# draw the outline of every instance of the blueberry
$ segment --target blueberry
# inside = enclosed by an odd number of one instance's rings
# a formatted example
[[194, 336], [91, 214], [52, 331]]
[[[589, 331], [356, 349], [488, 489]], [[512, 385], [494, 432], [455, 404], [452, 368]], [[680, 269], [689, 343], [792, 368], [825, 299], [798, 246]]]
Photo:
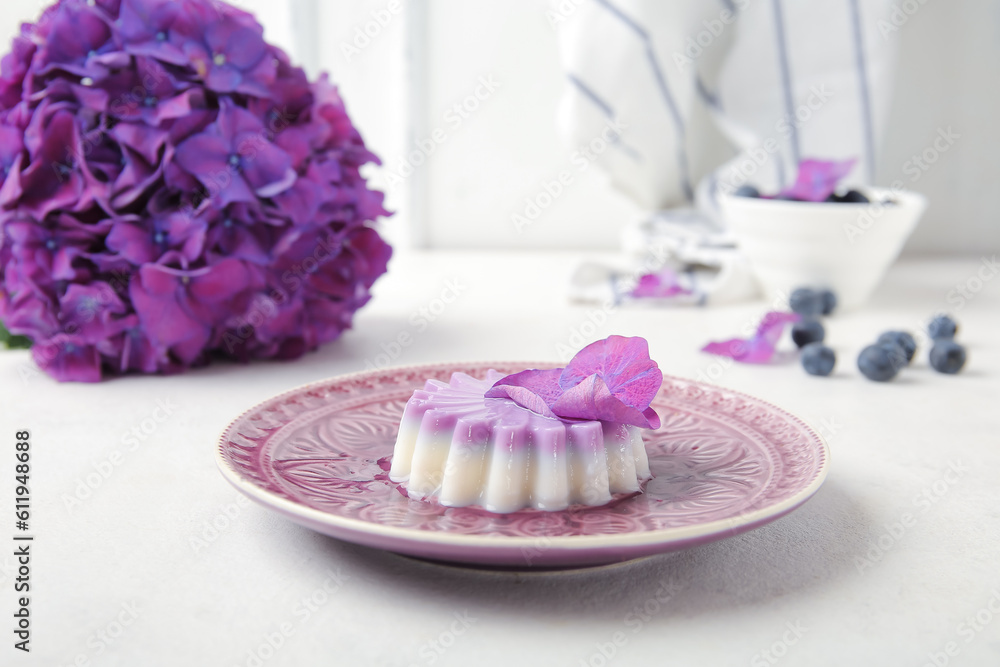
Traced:
[[812, 375], [823, 376], [828, 376], [832, 371], [836, 362], [836, 356], [834, 351], [820, 342], [814, 342], [805, 346], [802, 351], [801, 363], [806, 372]]
[[953, 339], [957, 332], [958, 326], [956, 322], [950, 317], [946, 315], [939, 315], [932, 320], [929, 324], [927, 330], [931, 338], [935, 340], [946, 339]]
[[805, 318], [794, 324], [791, 331], [791, 336], [797, 347], [802, 348], [812, 343], [822, 342], [825, 338], [825, 329], [822, 324], [818, 320], [810, 318]]
[[906, 356], [907, 363], [911, 363], [918, 345], [912, 335], [907, 332], [901, 331], [889, 331], [880, 335], [877, 341], [878, 344], [891, 343], [897, 344], [903, 349]]
[[823, 307], [823, 301], [819, 293], [809, 288], [799, 288], [793, 291], [789, 299], [789, 305], [792, 311], [806, 317], [816, 316], [822, 313]]
[[831, 290], [825, 289], [820, 291], [820, 295], [822, 306], [822, 315], [830, 315], [836, 308], [838, 304], [838, 300], [836, 294]]
[[962, 369], [966, 361], [967, 356], [965, 348], [952, 340], [942, 339], [935, 342], [930, 352], [929, 356], [931, 365], [936, 371], [947, 374], [956, 374]]
[[870, 201], [868, 197], [859, 191], [853, 189], [848, 191], [840, 197], [840, 202], [845, 203], [869, 203]]
[[877, 342], [876, 346], [881, 347], [886, 350], [891, 362], [897, 371], [907, 366], [909, 363], [907, 356], [906, 350], [902, 344], [896, 341], [890, 341], [888, 342]]
[[897, 374], [900, 368], [904, 365], [905, 354], [900, 346], [893, 344], [876, 344], [864, 348], [858, 357], [857, 364], [862, 374], [870, 380], [884, 382], [893, 379]]
[[735, 196], [755, 198], [760, 198], [760, 194], [759, 190], [755, 187], [747, 184], [740, 187], [733, 192]]

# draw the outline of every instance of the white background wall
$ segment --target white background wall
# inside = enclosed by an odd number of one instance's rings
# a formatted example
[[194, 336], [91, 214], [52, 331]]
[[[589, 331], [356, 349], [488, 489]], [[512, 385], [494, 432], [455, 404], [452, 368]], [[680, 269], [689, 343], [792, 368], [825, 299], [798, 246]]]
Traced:
[[[371, 147], [383, 157], [386, 166], [370, 171], [376, 183], [388, 192], [390, 206], [400, 212], [384, 226], [393, 241], [425, 243], [437, 247], [536, 247], [615, 248], [621, 226], [644, 213], [610, 186], [594, 167], [581, 172], [554, 130], [557, 105], [565, 83], [557, 58], [556, 31], [545, 18], [546, 0], [404, 0], [405, 12], [393, 14], [391, 0], [240, 0], [237, 4], [258, 14], [269, 38], [288, 50], [313, 73], [326, 68], [341, 87], [352, 115]], [[881, 184], [899, 178], [930, 197], [931, 209], [906, 248], [911, 253], [992, 253], [1000, 249], [1000, 85], [1000, 0], [928, 0], [900, 29], [901, 63], [887, 137], [878, 166]], [[562, 172], [570, 173], [565, 190], [531, 225], [518, 232], [510, 219]], [[962, 138], [914, 183], [906, 162], [929, 146], [940, 128], [950, 127]], [[21, 20], [34, 18], [45, 3], [39, 0], [0, 5], [0, 40], [7, 42]], [[480, 77], [492, 78], [500, 86], [465, 117], [446, 115], [451, 107], [476, 92]], [[440, 127], [432, 154], [407, 177], [401, 163], [420, 161], [417, 140], [426, 139]], [[427, 21], [414, 41], [407, 13], [416, 9]], [[416, 95], [409, 84], [416, 62]], [[373, 11], [384, 21], [376, 30]]]

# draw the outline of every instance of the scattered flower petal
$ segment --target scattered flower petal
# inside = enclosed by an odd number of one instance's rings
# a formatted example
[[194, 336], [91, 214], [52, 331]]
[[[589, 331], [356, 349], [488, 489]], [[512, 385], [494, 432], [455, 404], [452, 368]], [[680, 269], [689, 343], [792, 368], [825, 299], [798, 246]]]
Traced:
[[691, 290], [682, 286], [680, 282], [680, 276], [674, 271], [668, 267], [663, 267], [658, 272], [645, 274], [640, 277], [637, 284], [630, 294], [634, 298], [666, 298], [692, 294]]
[[798, 314], [773, 311], [765, 315], [753, 336], [748, 339], [733, 339], [725, 341], [709, 343], [702, 348], [703, 352], [731, 358], [742, 363], [767, 363], [772, 359], [778, 342], [783, 334], [786, 325], [797, 322], [802, 318]]

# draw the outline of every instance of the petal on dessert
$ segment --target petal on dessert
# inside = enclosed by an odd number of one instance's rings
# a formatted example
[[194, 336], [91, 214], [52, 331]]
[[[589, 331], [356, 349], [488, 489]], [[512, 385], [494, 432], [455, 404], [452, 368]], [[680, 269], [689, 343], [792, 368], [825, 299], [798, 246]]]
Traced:
[[622, 402], [610, 389], [604, 380], [594, 373], [575, 386], [565, 391], [551, 407], [552, 411], [561, 418], [595, 420], [628, 424], [653, 429], [659, 428], [660, 420], [655, 411], [648, 407], [648, 401], [643, 412]]
[[647, 408], [662, 385], [662, 374], [655, 361], [650, 359], [647, 340], [640, 337], [626, 337], [613, 335], [605, 339], [588, 345], [575, 356], [563, 371], [559, 379], [560, 386], [565, 390], [579, 384], [589, 376], [595, 374], [602, 378], [611, 393], [624, 404], [641, 412]]
[[529, 370], [507, 376], [496, 382], [485, 394], [485, 398], [509, 398], [519, 405], [540, 415], [552, 418], [557, 418], [549, 406], [556, 401], [560, 394], [559, 377], [563, 369], [552, 369], [548, 370]]

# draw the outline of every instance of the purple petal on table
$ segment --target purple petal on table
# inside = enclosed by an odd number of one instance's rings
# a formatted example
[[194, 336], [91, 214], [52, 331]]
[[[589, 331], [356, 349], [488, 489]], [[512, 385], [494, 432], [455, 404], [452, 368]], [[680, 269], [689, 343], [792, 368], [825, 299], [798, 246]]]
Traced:
[[693, 292], [680, 284], [679, 275], [671, 269], [665, 267], [657, 272], [641, 275], [637, 284], [629, 295], [635, 298], [667, 298], [680, 295], [688, 295]]
[[753, 338], [749, 339], [734, 339], [708, 343], [702, 348], [703, 352], [720, 356], [728, 357], [743, 363], [766, 363], [773, 357], [774, 347], [761, 340]]
[[561, 418], [595, 420], [629, 424], [641, 427], [655, 429], [660, 427], [660, 421], [658, 415], [646, 405], [641, 410], [623, 403], [599, 375], [593, 374], [567, 390], [551, 405], [551, 411]]
[[641, 410], [647, 408], [662, 384], [662, 373], [655, 362], [649, 358], [648, 343], [643, 337], [625, 337], [613, 335], [606, 339], [590, 344], [574, 356], [562, 373], [559, 381], [562, 388], [568, 389], [593, 374], [600, 376], [613, 394], [626, 405]]
[[709, 343], [702, 348], [703, 352], [731, 358], [742, 363], [767, 363], [772, 359], [778, 342], [786, 326], [801, 319], [798, 314], [772, 311], [765, 315], [753, 336], [748, 339], [733, 339], [725, 341]]
[[835, 191], [840, 180], [850, 173], [857, 161], [855, 157], [844, 161], [802, 160], [799, 164], [799, 168], [796, 181], [792, 186], [781, 191], [778, 196], [813, 202], [823, 202]]
[[540, 415], [552, 418], [557, 418], [548, 405], [557, 400], [561, 392], [558, 380], [562, 369], [552, 369], [548, 370], [529, 370], [507, 376], [495, 383], [485, 394], [485, 398], [509, 398], [519, 405]]
[[795, 323], [801, 320], [801, 316], [796, 313], [792, 312], [770, 311], [764, 315], [755, 334], [755, 338], [762, 339], [768, 343], [773, 347], [780, 339], [786, 325]]

